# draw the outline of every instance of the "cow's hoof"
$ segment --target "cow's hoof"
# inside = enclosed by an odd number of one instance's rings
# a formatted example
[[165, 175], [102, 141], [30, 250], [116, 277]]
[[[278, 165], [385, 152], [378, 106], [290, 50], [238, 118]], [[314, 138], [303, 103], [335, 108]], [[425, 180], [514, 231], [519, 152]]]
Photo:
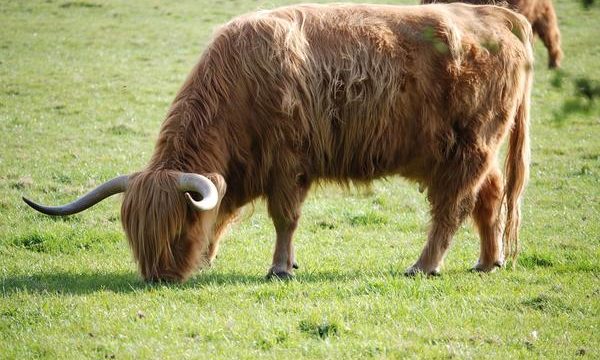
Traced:
[[295, 261], [292, 266], [294, 270], [295, 269], [299, 269], [299, 266]]
[[280, 271], [276, 272], [270, 270], [266, 277], [267, 280], [283, 280], [281, 281], [289, 280], [293, 279], [294, 275], [288, 272], [284, 271]]
[[495, 271], [496, 269], [501, 268], [504, 266], [504, 261], [500, 260], [490, 264], [485, 264], [478, 262], [472, 269], [472, 271], [477, 272], [486, 272], [486, 273]]
[[413, 265], [404, 272], [404, 275], [409, 277], [413, 277], [418, 275], [419, 274], [424, 274], [430, 276], [439, 276], [441, 275], [439, 269], [435, 269], [427, 271], [418, 267]]

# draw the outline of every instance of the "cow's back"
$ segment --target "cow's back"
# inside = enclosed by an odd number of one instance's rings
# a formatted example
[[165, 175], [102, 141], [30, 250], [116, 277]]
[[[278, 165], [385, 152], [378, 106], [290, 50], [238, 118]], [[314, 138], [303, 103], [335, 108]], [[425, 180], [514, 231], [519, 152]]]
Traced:
[[523, 17], [509, 10], [494, 6], [473, 6], [461, 4], [418, 6], [352, 5], [299, 5], [247, 15], [234, 20], [221, 29], [215, 41], [231, 41], [240, 82], [246, 85], [250, 113], [244, 121], [253, 149], [256, 164], [251, 167], [266, 171], [273, 166], [280, 166], [277, 154], [286, 157], [286, 167], [295, 161], [313, 178], [368, 180], [392, 173], [399, 173], [418, 180], [435, 161], [443, 161], [449, 140], [461, 136], [456, 129], [470, 128], [474, 133], [470, 135], [492, 140], [486, 130], [502, 128], [494, 111], [501, 109], [510, 112], [527, 68], [532, 65], [530, 26]]

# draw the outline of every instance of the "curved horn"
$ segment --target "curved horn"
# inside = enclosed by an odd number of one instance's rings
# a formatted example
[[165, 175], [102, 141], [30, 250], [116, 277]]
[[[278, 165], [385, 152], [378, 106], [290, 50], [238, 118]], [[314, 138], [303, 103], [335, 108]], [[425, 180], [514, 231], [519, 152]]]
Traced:
[[[179, 190], [185, 193], [187, 201], [194, 207], [199, 210], [204, 211], [213, 209], [218, 204], [218, 192], [216, 186], [206, 177], [198, 174], [190, 173], [181, 173], [179, 180]], [[196, 192], [202, 195], [203, 199], [199, 201], [194, 200], [188, 191]]]
[[32, 208], [42, 213], [49, 215], [71, 215], [82, 211], [96, 204], [106, 198], [117, 193], [124, 192], [127, 188], [129, 176], [128, 175], [124, 175], [112, 179], [102, 184], [80, 198], [68, 204], [61, 206], [46, 206], [38, 204], [22, 196], [23, 201], [27, 203]]

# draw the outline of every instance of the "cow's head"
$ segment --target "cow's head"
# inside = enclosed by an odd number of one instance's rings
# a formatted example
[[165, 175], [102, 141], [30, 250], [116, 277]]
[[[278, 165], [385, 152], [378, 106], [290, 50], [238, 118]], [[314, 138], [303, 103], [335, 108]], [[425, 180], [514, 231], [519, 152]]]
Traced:
[[182, 281], [198, 266], [208, 262], [213, 254], [208, 255], [216, 233], [220, 231], [221, 221], [218, 221], [218, 209], [226, 188], [224, 179], [220, 175], [211, 174], [207, 177], [197, 174], [165, 170], [150, 171], [146, 170], [129, 176], [121, 176], [104, 183], [74, 202], [63, 206], [49, 207], [37, 204], [25, 198], [24, 201], [36, 210], [49, 215], [69, 215], [85, 210], [109, 196], [124, 191], [124, 196], [121, 212], [122, 223], [134, 256], [144, 279], [149, 281], [162, 280]]

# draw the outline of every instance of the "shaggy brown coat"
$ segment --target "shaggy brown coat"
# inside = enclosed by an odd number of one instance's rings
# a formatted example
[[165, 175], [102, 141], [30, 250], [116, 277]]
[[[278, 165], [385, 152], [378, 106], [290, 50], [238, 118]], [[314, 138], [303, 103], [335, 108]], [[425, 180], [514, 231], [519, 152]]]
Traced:
[[[213, 261], [221, 233], [243, 205], [264, 196], [278, 236], [270, 274], [282, 277], [292, 275], [294, 260], [292, 237], [300, 216], [301, 205], [312, 183], [318, 180], [363, 183], [380, 177], [398, 174], [424, 185], [431, 205], [432, 224], [427, 245], [409, 272], [437, 273], [455, 231], [468, 214], [473, 216], [481, 237], [481, 252], [477, 270], [489, 271], [503, 262], [501, 206], [503, 195], [507, 206], [506, 250], [514, 254], [520, 221], [519, 200], [527, 179], [529, 102], [532, 72], [531, 27], [524, 17], [502, 7], [458, 4], [421, 6], [341, 5], [300, 5], [249, 14], [236, 18], [219, 29], [177, 95], [160, 132], [154, 154], [147, 168], [132, 176], [122, 207], [122, 222], [144, 279], [184, 280], [200, 263]], [[180, 171], [207, 175], [219, 188], [221, 202], [213, 211], [201, 212], [192, 209], [174, 183]], [[497, 164], [498, 150], [507, 133], [511, 133], [504, 182]], [[492, 42], [498, 45], [491, 50], [484, 45]]]
[[541, 39], [548, 51], [548, 64], [549, 68], [559, 68], [563, 55], [561, 48], [561, 42], [558, 22], [552, 0], [421, 0], [421, 4], [462, 2], [479, 5], [491, 4], [504, 5], [524, 15], [532, 25], [533, 30]]

